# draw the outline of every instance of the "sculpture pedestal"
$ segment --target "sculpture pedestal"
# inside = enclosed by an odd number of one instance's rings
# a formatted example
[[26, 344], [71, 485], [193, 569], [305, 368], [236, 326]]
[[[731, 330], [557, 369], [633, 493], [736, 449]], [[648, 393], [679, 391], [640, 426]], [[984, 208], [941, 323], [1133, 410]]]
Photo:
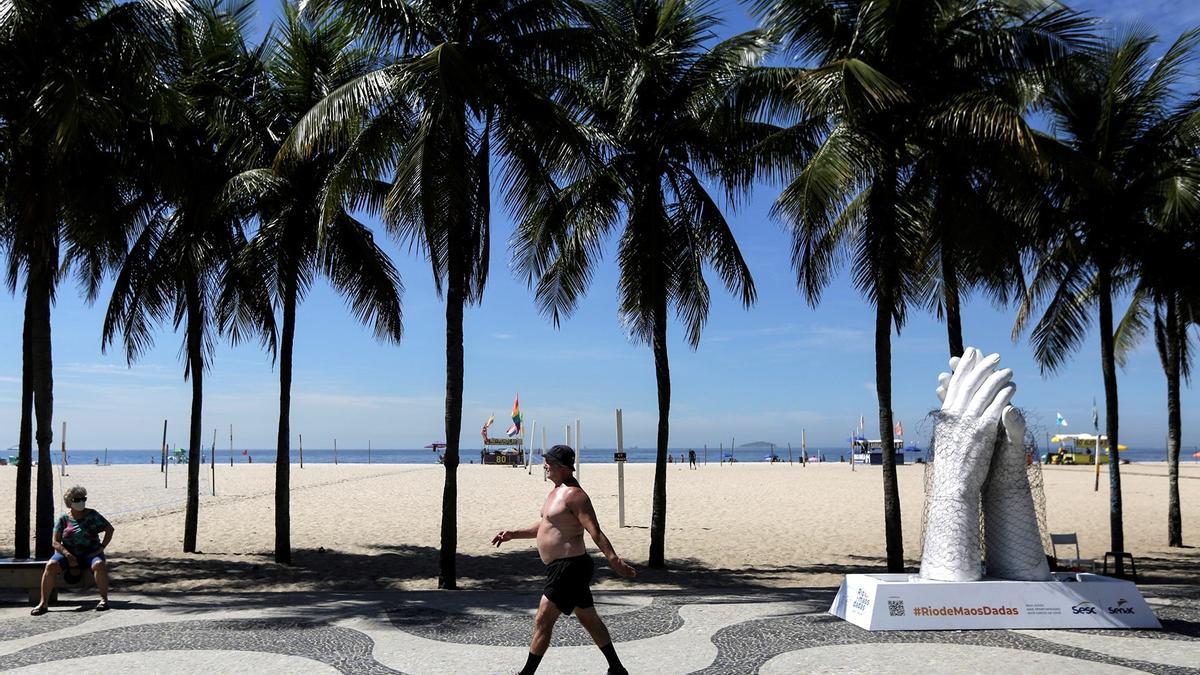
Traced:
[[1135, 584], [1131, 582], [1088, 573], [1054, 573], [1054, 581], [1032, 582], [985, 579], [973, 582], [943, 582], [922, 580], [917, 574], [852, 574], [845, 577], [828, 613], [868, 630], [935, 630], [1088, 628], [1093, 629], [1162, 628]]

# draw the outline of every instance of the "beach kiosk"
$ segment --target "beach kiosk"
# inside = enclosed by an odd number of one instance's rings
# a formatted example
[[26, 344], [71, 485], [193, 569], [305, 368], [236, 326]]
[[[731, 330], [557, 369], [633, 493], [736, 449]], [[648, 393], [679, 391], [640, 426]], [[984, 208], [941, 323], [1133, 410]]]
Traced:
[[495, 438], [487, 437], [485, 441], [485, 445], [481, 452], [481, 463], [489, 465], [503, 465], [521, 467], [525, 465], [523, 442], [522, 437], [506, 438]]
[[[1078, 434], [1060, 434], [1050, 438], [1051, 443], [1058, 444], [1056, 448], [1052, 448], [1048, 454], [1043, 456], [1043, 462], [1053, 464], [1084, 464], [1091, 465], [1095, 463], [1097, 456], [1099, 464], [1106, 464], [1109, 460], [1108, 453], [1109, 445], [1107, 435], [1097, 436], [1085, 433]], [[1129, 449], [1123, 444], [1118, 444], [1118, 452]]]
[[[852, 461], [858, 464], [883, 465], [883, 452], [882, 439], [869, 439], [855, 438], [852, 442]], [[894, 441], [895, 465], [904, 464], [904, 440], [897, 437]]]

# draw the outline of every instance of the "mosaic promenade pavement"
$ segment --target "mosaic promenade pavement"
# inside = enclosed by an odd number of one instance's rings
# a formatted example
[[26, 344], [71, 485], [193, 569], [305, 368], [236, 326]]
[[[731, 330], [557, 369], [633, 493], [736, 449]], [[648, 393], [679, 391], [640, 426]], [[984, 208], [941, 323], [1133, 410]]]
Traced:
[[[94, 600], [77, 601], [69, 594], [44, 617], [30, 617], [20, 594], [0, 591], [0, 671], [27, 673], [95, 672], [171, 673], [512, 673], [524, 663], [538, 589], [516, 592], [432, 592], [115, 596], [112, 612], [94, 613]], [[597, 592], [597, 604], [617, 643], [619, 653], [631, 673], [684, 673], [919, 672], [925, 673], [1008, 672], [1113, 673], [1117, 672], [1200, 673], [1200, 586], [1146, 586], [1142, 589], [1163, 625], [1163, 631], [1003, 631], [870, 633], [826, 614], [834, 591], [817, 589], [740, 592], [736, 594], [656, 591], [639, 594]], [[605, 673], [604, 658], [574, 619], [561, 619], [540, 673]]]

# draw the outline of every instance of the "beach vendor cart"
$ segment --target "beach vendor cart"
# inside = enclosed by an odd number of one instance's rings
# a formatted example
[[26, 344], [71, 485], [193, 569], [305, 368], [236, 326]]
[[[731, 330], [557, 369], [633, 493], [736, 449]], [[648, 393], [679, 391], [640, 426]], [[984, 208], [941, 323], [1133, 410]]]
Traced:
[[519, 438], [486, 438], [485, 446], [481, 451], [481, 464], [504, 465], [521, 467], [525, 466], [525, 455], [522, 443], [523, 439]]
[[490, 436], [488, 432], [490, 427], [494, 421], [494, 414], [486, 420], [480, 432], [485, 446], [481, 450], [481, 464], [502, 465], [521, 467], [526, 466], [528, 461], [523, 444], [523, 416], [520, 411], [519, 396], [514, 398], [512, 413], [512, 424], [507, 431], [507, 437], [499, 438]]
[[[883, 455], [882, 440], [876, 439], [854, 438], [852, 442], [852, 461], [858, 464], [877, 465], [883, 465]], [[893, 441], [894, 447], [895, 465], [904, 465], [904, 442], [902, 438], [897, 438]]]
[[[1052, 447], [1047, 455], [1043, 456], [1043, 462], [1053, 464], [1084, 464], [1091, 465], [1096, 463], [1103, 464], [1109, 462], [1108, 451], [1109, 445], [1107, 435], [1098, 436], [1086, 433], [1078, 434], [1060, 434], [1050, 438], [1051, 444], [1058, 444], [1057, 447]], [[1118, 444], [1118, 452], [1129, 449], [1125, 444]]]

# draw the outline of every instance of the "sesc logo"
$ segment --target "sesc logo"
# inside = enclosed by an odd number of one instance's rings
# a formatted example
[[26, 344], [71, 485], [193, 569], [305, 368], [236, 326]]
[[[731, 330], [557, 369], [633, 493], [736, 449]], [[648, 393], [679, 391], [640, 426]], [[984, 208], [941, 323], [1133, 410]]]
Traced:
[[1075, 605], [1070, 610], [1076, 615], [1086, 614], [1090, 615], [1098, 613], [1098, 608], [1093, 603], [1085, 601]]
[[1114, 614], [1131, 615], [1135, 613], [1134, 607], [1126, 607], [1125, 605], [1129, 604], [1129, 601], [1123, 598], [1120, 598], [1117, 603], [1117, 607], [1108, 607], [1107, 610], [1109, 614]]

